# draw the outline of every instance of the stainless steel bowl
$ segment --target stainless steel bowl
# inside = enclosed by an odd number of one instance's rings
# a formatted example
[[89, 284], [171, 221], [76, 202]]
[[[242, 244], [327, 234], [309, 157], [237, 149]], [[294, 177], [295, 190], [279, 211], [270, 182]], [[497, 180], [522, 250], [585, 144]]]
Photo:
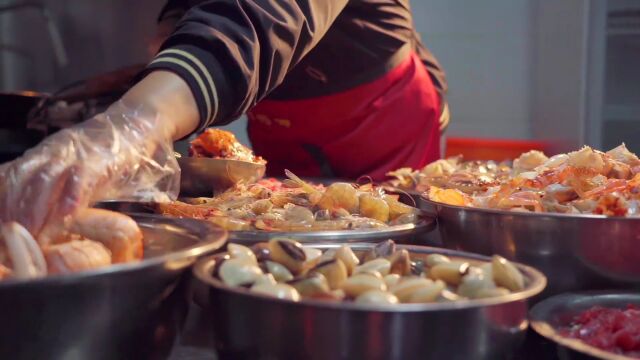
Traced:
[[570, 291], [606, 289], [614, 287], [640, 287], [640, 254], [637, 250], [640, 239], [640, 218], [610, 217], [595, 215], [574, 215], [547, 213], [526, 213], [454, 206], [421, 199], [420, 208], [427, 212], [437, 216], [438, 230], [446, 247], [488, 255], [499, 254], [509, 259], [531, 265], [543, 271], [549, 279], [549, 285], [545, 291], [544, 296]]
[[[418, 244], [425, 244], [423, 235], [433, 231], [436, 227], [435, 217], [423, 214], [417, 223], [391, 226], [386, 228], [378, 229], [346, 230], [305, 232], [282, 232], [260, 231], [229, 231], [229, 241], [251, 245], [269, 238], [280, 237], [291, 237], [303, 242], [325, 242], [334, 243], [357, 242], [377, 242], [388, 239], [394, 239], [397, 243]], [[118, 201], [106, 201], [97, 204], [96, 207], [127, 213], [155, 213], [155, 205], [150, 203]]]
[[180, 192], [181, 196], [210, 196], [215, 192], [223, 191], [240, 182], [250, 183], [259, 180], [264, 176], [266, 169], [265, 165], [245, 161], [221, 159], [201, 158], [181, 157], [177, 159], [181, 170], [181, 187]]
[[0, 359], [150, 359], [166, 357], [181, 326], [187, 305], [184, 287], [189, 276], [188, 270], [198, 256], [216, 250], [226, 242], [226, 232], [210, 224], [145, 215], [134, 215], [143, 232], [145, 241], [145, 259], [137, 263], [115, 265], [98, 270], [69, 275], [51, 276], [37, 280], [0, 282]]
[[624, 308], [629, 304], [640, 305], [640, 293], [624, 293], [607, 291], [601, 292], [570, 293], [554, 296], [535, 305], [530, 312], [530, 319], [532, 327], [537, 333], [556, 344], [558, 349], [558, 354], [561, 359], [584, 359], [627, 360], [631, 358], [610, 353], [588, 345], [578, 340], [566, 338], [557, 333], [557, 329], [568, 325], [576, 315], [594, 306], [599, 306], [615, 308]]
[[[211, 275], [216, 261], [214, 256], [198, 261], [194, 269], [195, 277], [209, 288], [207, 310], [211, 317], [207, 320], [213, 328], [213, 343], [222, 358], [303, 359], [497, 359], [508, 357], [520, 344], [528, 327], [527, 312], [527, 300], [542, 291], [546, 283], [545, 277], [535, 269], [522, 265], [518, 265], [529, 283], [525, 291], [498, 298], [453, 303], [407, 304], [392, 307], [378, 306], [363, 306], [350, 303], [336, 303], [306, 300], [296, 303], [248, 292], [246, 289], [229, 288]], [[488, 257], [436, 248], [409, 246], [399, 246], [410, 251], [413, 258], [422, 258], [433, 252], [442, 253], [454, 258], [488, 261]], [[372, 244], [352, 244], [356, 252], [371, 249]], [[340, 246], [323, 244], [308, 246], [324, 249]]]

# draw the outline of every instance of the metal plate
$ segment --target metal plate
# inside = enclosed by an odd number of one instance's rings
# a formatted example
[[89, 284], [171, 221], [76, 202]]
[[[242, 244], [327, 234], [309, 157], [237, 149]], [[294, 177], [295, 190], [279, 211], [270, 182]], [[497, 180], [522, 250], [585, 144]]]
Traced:
[[[529, 282], [525, 291], [498, 298], [449, 303], [405, 304], [398, 306], [363, 306], [350, 303], [340, 303], [306, 300], [296, 303], [228, 287], [211, 277], [211, 267], [215, 265], [215, 257], [200, 260], [193, 269], [201, 285], [207, 286], [208, 301], [203, 303], [208, 313], [206, 321], [213, 327], [213, 341], [210, 346], [215, 346], [223, 358], [338, 359], [496, 359], [512, 353], [520, 346], [527, 329], [527, 300], [539, 293], [545, 286], [545, 277], [535, 269], [517, 264]], [[488, 257], [437, 248], [398, 245], [409, 251], [415, 259], [431, 253], [438, 253], [471, 261], [489, 261]], [[365, 251], [371, 248], [372, 244], [352, 244], [355, 251]], [[306, 244], [305, 246], [326, 249], [339, 246], [336, 244]]]
[[617, 308], [624, 308], [629, 304], [640, 305], [640, 293], [631, 293], [607, 291], [597, 292], [572, 293], [555, 296], [540, 302], [531, 309], [530, 314], [531, 325], [536, 332], [557, 345], [560, 359], [583, 359], [587, 357], [596, 359], [615, 360], [630, 360], [631, 358], [604, 351], [586, 344], [579, 340], [566, 338], [557, 333], [556, 328], [568, 325], [576, 315], [594, 306], [599, 306]]
[[198, 256], [214, 251], [224, 245], [227, 233], [211, 224], [195, 221], [182, 221], [150, 215], [132, 215], [143, 231], [145, 246], [145, 259], [140, 262], [114, 265], [96, 270], [66, 275], [53, 275], [41, 279], [0, 282], [0, 316], [4, 325], [0, 328], [0, 359], [119, 359], [162, 358], [167, 356], [182, 325], [187, 305], [185, 275]]
[[264, 176], [266, 169], [265, 165], [245, 161], [221, 159], [201, 158], [181, 157], [177, 159], [181, 170], [181, 196], [189, 196], [193, 197], [204, 196], [211, 196], [216, 192], [223, 191], [240, 182], [250, 183], [259, 180]]
[[[417, 235], [424, 234], [434, 230], [436, 226], [436, 222], [434, 217], [428, 215], [420, 216], [420, 221], [415, 224], [407, 224], [391, 226], [380, 229], [342, 230], [331, 231], [297, 232], [253, 231], [229, 231], [229, 240], [234, 242], [250, 244], [263, 241], [266, 239], [277, 237], [291, 237], [303, 242], [313, 241], [316, 242], [343, 243], [348, 242], [376, 242], [381, 240], [392, 239], [399, 243], [413, 243]], [[154, 204], [134, 202], [106, 201], [95, 205], [98, 207], [126, 213], [155, 213], [155, 208]]]
[[614, 287], [640, 287], [640, 254], [637, 250], [637, 246], [640, 241], [640, 218], [618, 217], [608, 217], [597, 215], [575, 215], [548, 213], [526, 213], [455, 206], [438, 203], [422, 198], [419, 207], [428, 213], [437, 216], [438, 229], [444, 245], [448, 247], [487, 255], [499, 254], [511, 260], [531, 265], [543, 271], [549, 279], [549, 285], [545, 291], [545, 296], [571, 291], [607, 289]]

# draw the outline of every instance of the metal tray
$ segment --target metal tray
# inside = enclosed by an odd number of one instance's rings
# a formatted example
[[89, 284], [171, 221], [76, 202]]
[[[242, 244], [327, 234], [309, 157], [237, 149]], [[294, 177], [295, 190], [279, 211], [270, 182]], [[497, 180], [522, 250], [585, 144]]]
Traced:
[[181, 170], [181, 180], [180, 195], [184, 197], [212, 196], [216, 192], [223, 191], [240, 182], [250, 183], [259, 180], [264, 176], [266, 169], [265, 165], [245, 161], [221, 159], [180, 157], [177, 160]]
[[[436, 225], [435, 217], [423, 215], [418, 223], [392, 226], [381, 229], [351, 230], [327, 231], [305, 232], [282, 232], [260, 231], [229, 231], [229, 241], [247, 244], [257, 243], [270, 238], [279, 237], [288, 237], [295, 238], [303, 242], [323, 242], [334, 243], [357, 242], [376, 242], [388, 239], [393, 239], [399, 243], [415, 243], [421, 240], [420, 235], [427, 233], [435, 229]], [[155, 213], [155, 207], [153, 204], [137, 202], [106, 201], [98, 204], [95, 206], [107, 209], [127, 213]]]
[[187, 305], [186, 287], [187, 271], [200, 255], [212, 252], [224, 245], [227, 233], [211, 224], [197, 221], [182, 221], [150, 215], [132, 215], [143, 231], [145, 244], [145, 259], [141, 262], [114, 265], [97, 270], [65, 275], [53, 275], [41, 279], [0, 282], [0, 316], [3, 324], [0, 328], [0, 359], [146, 359], [163, 358], [167, 356], [182, 325]]
[[591, 292], [563, 294], [544, 300], [533, 307], [530, 312], [530, 317], [532, 328], [543, 337], [557, 345], [558, 356], [563, 360], [576, 359], [631, 360], [631, 358], [604, 351], [586, 344], [576, 339], [566, 338], [557, 333], [556, 328], [567, 325], [574, 316], [594, 306], [599, 306], [619, 308], [624, 308], [629, 304], [640, 305], [640, 293], [630, 293], [606, 291], [604, 292]]
[[640, 253], [637, 249], [640, 238], [640, 218], [620, 217], [609, 217], [597, 215], [574, 215], [551, 213], [526, 213], [446, 205], [421, 198], [419, 208], [437, 217], [438, 229], [444, 245], [448, 247], [487, 255], [492, 254], [499, 254], [509, 259], [531, 265], [543, 271], [549, 279], [549, 285], [545, 291], [545, 296], [571, 291], [607, 289], [615, 287], [640, 287]]
[[[405, 304], [394, 306], [364, 306], [351, 303], [338, 303], [308, 300], [295, 303], [228, 287], [211, 277], [211, 270], [215, 263], [215, 256], [198, 261], [194, 269], [198, 282], [208, 287], [208, 299], [204, 304], [208, 314], [205, 321], [213, 327], [213, 340], [212, 344], [223, 358], [337, 359], [501, 359], [514, 352], [521, 345], [528, 326], [526, 301], [542, 291], [546, 283], [545, 277], [538, 271], [525, 265], [517, 264], [529, 283], [524, 291], [496, 298], [449, 303]], [[489, 257], [438, 248], [399, 245], [411, 253], [413, 258], [421, 258], [433, 252], [467, 260], [490, 261]], [[356, 252], [369, 250], [373, 244], [352, 244]], [[305, 244], [310, 247], [325, 249], [340, 246], [336, 244]]]

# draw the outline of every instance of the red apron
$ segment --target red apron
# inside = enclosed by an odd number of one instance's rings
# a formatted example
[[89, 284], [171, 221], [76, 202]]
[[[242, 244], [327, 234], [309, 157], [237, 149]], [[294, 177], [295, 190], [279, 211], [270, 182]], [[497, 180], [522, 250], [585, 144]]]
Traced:
[[288, 169], [300, 176], [311, 177], [326, 176], [317, 160], [307, 148], [311, 147], [322, 152], [335, 177], [353, 179], [367, 175], [378, 181], [384, 179], [386, 172], [403, 167], [420, 168], [440, 157], [439, 142], [440, 136], [438, 123], [440, 104], [439, 97], [424, 66], [417, 55], [413, 54], [404, 61], [382, 77], [374, 81], [337, 94], [309, 99], [289, 101], [266, 100], [257, 104], [249, 113], [248, 133], [255, 153], [268, 161], [268, 176], [284, 176], [284, 169]]

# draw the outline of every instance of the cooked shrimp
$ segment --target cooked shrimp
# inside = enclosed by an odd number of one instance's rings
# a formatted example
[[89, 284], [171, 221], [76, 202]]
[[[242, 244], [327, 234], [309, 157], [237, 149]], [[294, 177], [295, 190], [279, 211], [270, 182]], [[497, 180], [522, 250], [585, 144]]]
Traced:
[[18, 279], [25, 279], [45, 276], [47, 273], [46, 263], [41, 250], [37, 242], [29, 232], [22, 226], [14, 221], [0, 226], [3, 239], [6, 246], [6, 256], [7, 264], [2, 264], [2, 277], [10, 277]]
[[387, 202], [382, 198], [373, 194], [369, 193], [362, 193], [359, 197], [359, 211], [362, 216], [378, 220], [378, 221], [387, 222], [389, 221], [390, 213], [390, 208]]
[[339, 209], [344, 209], [352, 213], [358, 212], [359, 202], [358, 193], [352, 184], [339, 182], [337, 183], [333, 183], [328, 186], [317, 204], [319, 208], [333, 211]]
[[143, 251], [142, 233], [136, 222], [128, 216], [123, 214], [101, 209], [86, 209], [76, 214], [69, 228], [70, 232], [91, 240], [97, 241], [103, 244], [111, 251], [113, 263], [119, 263], [133, 261], [142, 259]]
[[110, 265], [112, 262], [111, 252], [101, 243], [90, 240], [73, 240], [69, 242], [49, 246], [44, 249], [44, 254], [47, 264], [49, 274], [62, 274], [88, 270], [94, 269]]

